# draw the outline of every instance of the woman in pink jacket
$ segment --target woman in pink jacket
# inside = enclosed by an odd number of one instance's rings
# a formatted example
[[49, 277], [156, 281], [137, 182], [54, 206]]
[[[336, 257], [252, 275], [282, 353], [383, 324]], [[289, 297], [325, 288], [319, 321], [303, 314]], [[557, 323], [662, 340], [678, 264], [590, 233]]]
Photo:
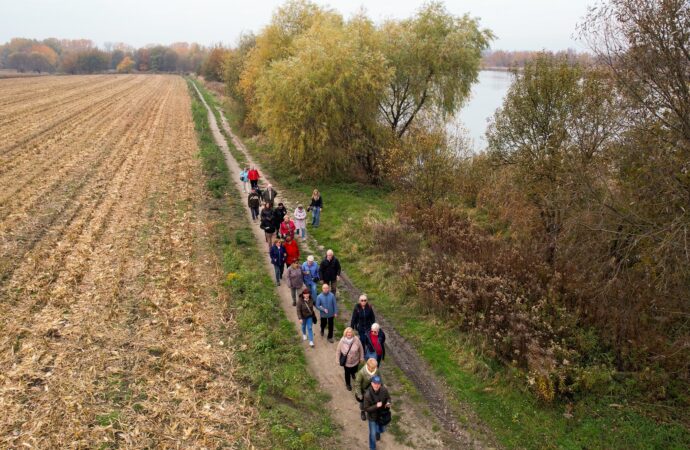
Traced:
[[353, 328], [347, 327], [344, 332], [343, 337], [340, 341], [337, 347], [337, 356], [339, 364], [343, 365], [346, 386], [348, 391], [352, 391], [351, 379], [355, 378], [360, 363], [364, 362], [364, 352], [363, 347], [358, 337], [354, 335]]

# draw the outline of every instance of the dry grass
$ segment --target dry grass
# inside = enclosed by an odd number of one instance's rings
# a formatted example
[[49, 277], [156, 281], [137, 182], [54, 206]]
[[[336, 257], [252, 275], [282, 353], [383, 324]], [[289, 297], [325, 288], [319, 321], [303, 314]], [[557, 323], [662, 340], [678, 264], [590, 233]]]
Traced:
[[225, 312], [223, 294], [215, 291], [221, 270], [212, 250], [203, 202], [205, 195], [185, 82], [174, 76], [93, 76], [0, 81], [0, 289], [0, 447], [129, 447], [192, 448], [250, 445], [249, 429], [256, 416], [234, 376], [237, 364], [227, 342], [219, 340], [235, 325]]

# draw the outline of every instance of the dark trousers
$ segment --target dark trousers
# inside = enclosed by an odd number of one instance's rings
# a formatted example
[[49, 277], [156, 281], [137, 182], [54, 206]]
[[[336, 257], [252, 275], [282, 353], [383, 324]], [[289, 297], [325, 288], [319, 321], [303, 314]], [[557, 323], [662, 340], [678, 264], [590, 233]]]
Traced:
[[320, 320], [321, 333], [323, 334], [325, 329], [327, 325], [328, 327], [328, 336], [327, 334], [328, 339], [332, 339], [333, 338], [334, 326], [334, 317], [331, 317], [327, 318], [321, 317]]
[[260, 215], [259, 208], [257, 207], [250, 207], [252, 218], [252, 220], [256, 220]]
[[358, 370], [358, 365], [354, 365], [356, 366], [350, 367], [344, 366], [344, 374], [346, 386], [351, 387], [351, 379], [354, 380], [356, 376], [356, 374]]
[[258, 180], [250, 180], [250, 184], [252, 188], [257, 188], [258, 186]]
[[335, 295], [336, 295], [337, 287], [337, 280], [327, 281], [324, 280], [324, 282], [328, 284], [330, 288], [330, 292], [331, 292]]

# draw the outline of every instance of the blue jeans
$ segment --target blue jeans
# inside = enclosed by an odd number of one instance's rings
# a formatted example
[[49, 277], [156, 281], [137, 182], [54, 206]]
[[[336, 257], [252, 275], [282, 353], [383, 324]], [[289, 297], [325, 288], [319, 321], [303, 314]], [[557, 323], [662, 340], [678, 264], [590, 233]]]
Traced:
[[316, 283], [312, 282], [305, 283], [305, 284], [310, 290], [312, 298], [313, 299], [315, 300], [317, 296], [317, 288]]
[[312, 318], [311, 316], [302, 320], [301, 328], [303, 336], [306, 333], [310, 342], [313, 341]]
[[276, 281], [277, 285], [278, 283], [279, 285], [282, 278], [283, 273], [284, 265], [278, 265], [274, 264], [274, 269]]
[[301, 234], [302, 239], [305, 239], [306, 237], [306, 228], [298, 228], [300, 236]]
[[369, 449], [374, 450], [376, 449], [376, 433], [381, 434], [385, 432], [385, 426], [382, 426], [371, 420], [368, 420], [369, 432]]
[[312, 225], [316, 227], [318, 227], [320, 223], [320, 214], [321, 208], [319, 207], [312, 207]]

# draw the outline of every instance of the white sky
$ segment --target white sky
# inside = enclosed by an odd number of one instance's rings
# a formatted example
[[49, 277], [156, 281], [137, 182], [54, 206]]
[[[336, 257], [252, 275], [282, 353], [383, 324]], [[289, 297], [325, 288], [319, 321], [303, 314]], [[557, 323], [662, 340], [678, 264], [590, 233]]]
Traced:
[[[242, 31], [258, 31], [269, 22], [273, 11], [282, 4], [283, 0], [0, 0], [0, 44], [14, 37], [21, 37], [42, 39], [46, 37], [91, 39], [100, 46], [105, 42], [125, 42], [137, 48], [152, 43], [168, 44], [178, 41], [197, 42], [204, 45], [220, 42], [233, 45]], [[559, 50], [569, 48], [584, 49], [584, 45], [574, 39], [575, 27], [594, 0], [445, 0], [446, 6], [451, 13], [459, 15], [466, 13], [480, 18], [482, 27], [491, 29], [497, 36], [491, 48], [509, 50]], [[420, 0], [315, 0], [318, 4], [329, 5], [347, 17], [364, 7], [369, 17], [377, 21], [389, 18], [403, 18], [411, 16], [424, 2]]]

